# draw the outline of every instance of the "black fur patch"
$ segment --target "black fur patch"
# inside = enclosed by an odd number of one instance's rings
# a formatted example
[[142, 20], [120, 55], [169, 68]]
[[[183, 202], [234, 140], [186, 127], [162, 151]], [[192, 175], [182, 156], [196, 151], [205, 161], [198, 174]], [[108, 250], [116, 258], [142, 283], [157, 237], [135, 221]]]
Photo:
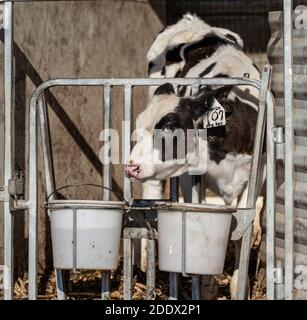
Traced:
[[206, 59], [212, 56], [221, 46], [230, 45], [235, 47], [239, 50], [241, 50], [241, 47], [235, 44], [231, 40], [224, 39], [218, 36], [214, 33], [209, 33], [201, 40], [190, 45], [185, 48], [183, 53], [186, 63], [182, 69], [182, 72], [180, 73], [180, 77], [185, 77], [189, 70], [196, 65], [201, 61]]
[[150, 61], [148, 64], [148, 73], [150, 76], [151, 73], [151, 69], [157, 64], [153, 61]]
[[199, 74], [199, 77], [203, 77], [211, 72], [216, 65], [217, 64], [216, 62], [211, 64], [206, 68], [206, 69]]
[[154, 93], [154, 95], [171, 94], [175, 94], [175, 91], [173, 85], [169, 83], [166, 83], [164, 84], [159, 87], [158, 87]]
[[227, 34], [224, 36], [238, 45], [240, 46], [237, 40], [234, 36], [230, 34]]

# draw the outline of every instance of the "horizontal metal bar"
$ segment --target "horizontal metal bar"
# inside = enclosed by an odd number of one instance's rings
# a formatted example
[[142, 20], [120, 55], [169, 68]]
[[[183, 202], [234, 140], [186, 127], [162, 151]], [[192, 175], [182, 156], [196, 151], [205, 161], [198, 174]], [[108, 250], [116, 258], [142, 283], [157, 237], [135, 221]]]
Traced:
[[137, 78], [127, 79], [129, 78], [119, 79], [112, 78], [110, 79], [55, 79], [47, 81], [40, 85], [33, 93], [32, 98], [36, 99], [43, 91], [56, 86], [124, 86], [158, 86], [163, 84], [169, 82], [175, 85], [190, 85], [194, 86], [209, 85], [225, 85], [229, 86], [234, 85], [249, 85], [254, 87], [260, 90], [261, 85], [259, 81], [255, 80], [251, 80], [244, 78], [198, 78]]

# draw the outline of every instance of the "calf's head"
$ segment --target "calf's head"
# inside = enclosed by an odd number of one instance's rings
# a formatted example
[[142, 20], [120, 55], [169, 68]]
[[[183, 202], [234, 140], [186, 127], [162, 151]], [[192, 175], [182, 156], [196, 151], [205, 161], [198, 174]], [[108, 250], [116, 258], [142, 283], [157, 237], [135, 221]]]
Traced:
[[128, 161], [125, 167], [125, 171], [131, 180], [138, 180], [142, 181], [151, 180], [161, 180], [171, 177], [178, 176], [188, 171], [196, 165], [198, 168], [202, 167], [204, 172], [206, 167], [207, 145], [206, 132], [203, 128], [203, 118], [213, 103], [213, 98], [228, 89], [224, 87], [217, 89], [206, 88], [202, 89], [199, 95], [187, 98], [177, 96], [172, 85], [167, 82], [156, 90], [147, 107], [138, 117], [136, 121], [136, 130], [133, 135], [133, 139], [137, 142], [133, 148]]

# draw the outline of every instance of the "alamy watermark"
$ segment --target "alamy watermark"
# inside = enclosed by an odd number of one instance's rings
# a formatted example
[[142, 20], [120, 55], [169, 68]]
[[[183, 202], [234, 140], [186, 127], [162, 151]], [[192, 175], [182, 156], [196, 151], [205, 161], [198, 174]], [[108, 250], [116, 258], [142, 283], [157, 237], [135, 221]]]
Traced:
[[294, 11], [294, 27], [296, 30], [300, 30], [307, 29], [307, 6], [301, 5], [300, 5], [296, 7]]
[[[99, 159], [103, 165], [114, 164], [126, 164], [130, 161], [130, 154], [125, 153], [125, 144], [128, 139], [125, 135], [129, 134], [129, 140], [130, 144], [135, 144], [135, 150], [133, 147], [131, 154], [133, 159], [138, 165], [142, 164], [147, 165], [159, 165], [164, 164], [169, 165], [184, 165], [188, 166], [190, 175], [200, 174], [206, 170], [208, 154], [207, 151], [207, 130], [203, 129], [182, 129], [178, 128], [168, 129], [170, 128], [148, 130], [146, 129], [135, 129], [130, 136], [129, 131], [125, 128], [131, 124], [123, 120], [122, 125], [122, 135], [121, 139], [118, 131], [114, 129], [106, 129], [102, 130], [99, 136], [99, 141], [105, 142], [101, 148], [99, 154]], [[123, 156], [120, 158], [120, 143], [123, 148], [121, 152]]]

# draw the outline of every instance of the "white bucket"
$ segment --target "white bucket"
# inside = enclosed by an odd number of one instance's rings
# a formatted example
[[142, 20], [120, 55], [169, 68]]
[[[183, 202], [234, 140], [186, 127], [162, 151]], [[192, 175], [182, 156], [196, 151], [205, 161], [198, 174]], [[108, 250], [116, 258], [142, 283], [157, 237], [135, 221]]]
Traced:
[[[164, 271], [190, 274], [205, 275], [215, 275], [223, 273], [224, 265], [232, 218], [232, 213], [224, 209], [217, 212], [203, 212], [188, 211], [186, 212], [180, 211], [158, 210], [158, 231], [159, 237], [158, 241], [159, 261], [159, 270]], [[183, 229], [184, 224], [186, 224], [185, 233]]]
[[48, 203], [51, 221], [52, 243], [54, 267], [60, 269], [88, 269], [111, 270], [117, 269], [119, 257], [119, 252], [122, 224], [123, 206], [123, 202], [107, 201], [83, 201], [61, 200], [55, 200]]

